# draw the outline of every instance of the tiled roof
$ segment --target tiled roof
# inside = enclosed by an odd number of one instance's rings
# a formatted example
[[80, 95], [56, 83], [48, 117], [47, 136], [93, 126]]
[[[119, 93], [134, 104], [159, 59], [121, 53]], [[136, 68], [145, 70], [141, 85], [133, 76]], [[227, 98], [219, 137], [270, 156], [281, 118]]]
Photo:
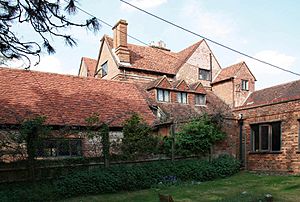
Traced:
[[198, 117], [206, 113], [209, 114], [216, 114], [221, 113], [227, 117], [229, 117], [232, 115], [230, 107], [227, 105], [219, 98], [210, 91], [206, 93], [206, 106], [198, 106], [186, 104], [174, 103], [167, 103], [152, 101], [152, 105], [158, 106], [166, 115], [167, 116], [167, 120], [175, 120], [179, 122], [185, 122], [193, 118]]
[[276, 103], [284, 101], [287, 101], [296, 99], [300, 99], [300, 80], [296, 80], [298, 81], [295, 81], [279, 85], [264, 89], [253, 92], [246, 101], [242, 107], [264, 105]]
[[116, 81], [103, 80], [92, 78], [85, 78], [55, 74], [5, 68], [0, 68], [0, 124], [17, 124], [26, 119], [38, 115], [43, 115], [47, 117], [47, 124], [54, 125], [63, 125], [82, 126], [86, 125], [85, 119], [95, 113], [100, 114], [100, 121], [109, 123], [110, 127], [120, 127], [125, 120], [130, 117], [132, 112], [137, 112], [150, 124], [154, 123], [155, 118], [149, 107], [147, 102], [134, 84]]
[[[128, 68], [130, 68], [155, 72], [163, 74], [175, 75], [179, 69], [186, 61], [192, 54], [196, 49], [202, 42], [202, 40], [177, 53], [168, 51], [153, 47], [147, 46], [141, 46], [132, 44], [128, 44], [128, 48], [130, 53], [130, 61], [131, 65], [130, 67], [126, 66]], [[113, 48], [113, 39], [105, 35], [104, 37], [108, 43], [111, 49]]]
[[235, 64], [225, 68], [221, 69], [220, 72], [214, 80], [213, 83], [215, 83], [229, 79], [234, 77], [236, 74], [241, 68], [244, 63], [245, 62], [242, 62]]
[[90, 77], [94, 77], [96, 70], [97, 60], [85, 57], [82, 57], [82, 62], [86, 65], [87, 69], [87, 76]]

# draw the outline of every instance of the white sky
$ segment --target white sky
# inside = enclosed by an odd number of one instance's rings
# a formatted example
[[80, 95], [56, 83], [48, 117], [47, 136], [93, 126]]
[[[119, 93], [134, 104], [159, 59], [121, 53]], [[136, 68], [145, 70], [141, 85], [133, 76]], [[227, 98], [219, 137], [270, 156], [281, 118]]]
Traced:
[[[228, 0], [224, 1], [214, 0], [207, 1], [203, 0], [188, 0], [182, 1], [160, 0], [128, 0], [129, 2], [185, 27], [199, 34], [278, 66], [300, 73], [299, 49], [300, 45], [300, 26], [297, 25], [297, 21], [300, 17], [298, 10], [300, 6], [300, 1], [284, 1], [277, 0], [269, 1], [251, 0]], [[80, 0], [80, 7], [103, 20], [113, 25], [120, 19], [128, 20], [128, 33], [146, 43], [163, 40], [171, 50], [177, 52], [200, 40], [200, 38], [178, 29], [125, 5], [117, 0]], [[105, 34], [112, 36], [111, 28], [103, 24], [100, 32], [95, 35], [79, 28], [68, 30], [78, 41], [78, 46], [74, 48], [65, 47], [64, 41], [54, 38], [52, 42], [56, 50], [56, 54], [50, 56], [44, 54], [38, 67], [31, 68], [37, 70], [77, 75], [81, 56], [97, 58], [99, 49], [100, 39]], [[257, 79], [256, 90], [274, 85], [299, 79], [300, 77], [267, 66], [249, 59], [208, 42], [212, 50], [223, 68], [240, 61], [245, 61]], [[41, 41], [27, 26], [15, 25], [19, 35], [25, 39]], [[74, 20], [80, 20], [89, 18], [79, 10]], [[139, 43], [129, 38], [130, 43], [140, 44]]]

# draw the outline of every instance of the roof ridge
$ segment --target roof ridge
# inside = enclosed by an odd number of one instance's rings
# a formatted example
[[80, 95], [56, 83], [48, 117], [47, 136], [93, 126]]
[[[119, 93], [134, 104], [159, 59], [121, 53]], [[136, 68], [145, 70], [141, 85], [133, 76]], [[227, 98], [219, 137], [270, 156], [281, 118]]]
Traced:
[[49, 72], [45, 72], [34, 70], [16, 69], [17, 68], [1, 67], [0, 65], [0, 71], [4, 71], [2, 70], [9, 71], [27, 72], [31, 71], [32, 73], [39, 74], [50, 75], [54, 75], [62, 77], [66, 77], [73, 78], [81, 80], [94, 80], [98, 82], [105, 82], [118, 83], [122, 83], [132, 85], [134, 84], [129, 82], [124, 81], [114, 80], [101, 79], [93, 77], [82, 77], [75, 75], [68, 74], [64, 74]]
[[265, 90], [267, 90], [273, 88], [282, 86], [295, 83], [298, 82], [300, 82], [300, 79], [292, 81], [291, 81], [279, 84], [277, 84], [273, 86], [268, 87], [258, 90], [254, 91], [253, 93], [259, 92]]
[[244, 61], [240, 61], [242, 62], [235, 63], [224, 68], [221, 68], [221, 70], [226, 70], [224, 69], [230, 68], [236, 65], [242, 65], [242, 64], [246, 62]]

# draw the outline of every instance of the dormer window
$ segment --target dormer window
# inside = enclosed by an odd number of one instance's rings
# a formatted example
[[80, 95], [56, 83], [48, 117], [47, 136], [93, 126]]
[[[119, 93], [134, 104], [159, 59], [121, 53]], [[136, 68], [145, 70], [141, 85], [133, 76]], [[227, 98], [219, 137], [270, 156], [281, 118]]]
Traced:
[[161, 89], [157, 89], [157, 100], [163, 102], [169, 102], [170, 100], [170, 92], [169, 90]]
[[242, 84], [241, 84], [242, 86], [242, 90], [248, 91], [249, 89], [249, 87], [248, 82], [249, 84], [248, 80], [242, 80]]
[[195, 97], [195, 105], [205, 105], [206, 103], [206, 95], [204, 94], [196, 94]]
[[101, 65], [101, 71], [102, 69], [101, 76], [103, 77], [107, 75], [108, 71], [108, 61], [107, 61]]
[[178, 92], [177, 95], [177, 102], [180, 103], [187, 104], [187, 93], [183, 92]]
[[199, 68], [199, 80], [211, 80], [211, 74], [209, 70]]

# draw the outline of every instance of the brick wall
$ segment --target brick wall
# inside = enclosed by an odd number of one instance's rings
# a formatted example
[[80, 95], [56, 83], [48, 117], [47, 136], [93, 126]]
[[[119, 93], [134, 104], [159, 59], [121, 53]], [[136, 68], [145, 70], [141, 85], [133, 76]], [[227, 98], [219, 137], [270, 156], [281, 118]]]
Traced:
[[228, 105], [231, 107], [233, 106], [233, 81], [231, 80], [230, 80], [216, 84], [213, 85], [212, 90], [214, 93], [215, 94], [220, 98]]
[[205, 86], [210, 86], [210, 81], [200, 80], [199, 79], [199, 68], [203, 69], [210, 70], [210, 54], [212, 54], [212, 78], [214, 78], [217, 73], [221, 68], [216, 59], [210, 50], [206, 42], [202, 42], [197, 49], [191, 56], [187, 61], [179, 70], [176, 76], [176, 79], [183, 79], [188, 83], [194, 83], [200, 81]]
[[[213, 92], [219, 97], [227, 104], [232, 107], [237, 107], [243, 105], [245, 101], [252, 92], [254, 92], [255, 88], [255, 79], [252, 75], [249, 70], [243, 62], [241, 68], [237, 71], [236, 75], [232, 75], [233, 77], [234, 78], [225, 81], [213, 84], [212, 89]], [[242, 90], [242, 80], [247, 80], [248, 82], [248, 90]]]
[[[250, 73], [248, 68], [243, 64], [242, 68], [238, 71], [234, 80], [233, 79], [234, 85], [234, 106], [237, 107], [243, 105], [243, 104], [249, 95], [250, 93], [255, 91], [255, 81], [251, 73]], [[248, 85], [249, 89], [247, 90], [242, 90], [242, 85], [241, 87], [242, 81], [243, 80], [248, 80]]]
[[[243, 132], [245, 136], [246, 152], [246, 168], [250, 170], [278, 171], [279, 171], [300, 173], [300, 154], [298, 153], [299, 149], [299, 123], [298, 119], [300, 118], [300, 100], [295, 101], [286, 102], [270, 105], [233, 111], [237, 114], [242, 113], [244, 117], [244, 121]], [[251, 131], [250, 124], [259, 123], [263, 123], [274, 122], [276, 121], [281, 121], [281, 148], [280, 152], [273, 152], [265, 153], [253, 152], [250, 143], [250, 135]]]

